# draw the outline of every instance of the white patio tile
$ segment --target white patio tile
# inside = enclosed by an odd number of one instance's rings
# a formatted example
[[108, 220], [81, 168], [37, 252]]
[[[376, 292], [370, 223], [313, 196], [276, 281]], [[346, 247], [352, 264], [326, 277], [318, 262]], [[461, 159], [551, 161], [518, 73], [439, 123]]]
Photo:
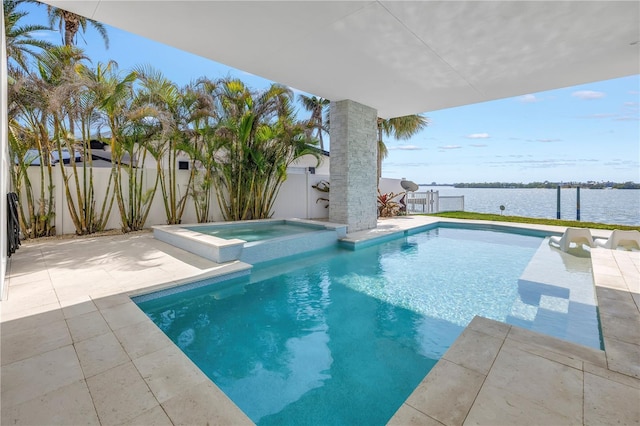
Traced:
[[209, 380], [177, 347], [172, 345], [134, 360], [134, 364], [160, 403], [162, 403], [172, 398], [201, 383]]
[[536, 356], [580, 370], [582, 368], [584, 361], [578, 357], [560, 353], [548, 349], [534, 344], [530, 345], [530, 344], [512, 339], [507, 339], [503, 346], [504, 347], [520, 350]]
[[60, 304], [65, 318], [69, 319], [79, 315], [81, 315], [96, 311], [97, 309], [91, 298], [87, 295], [83, 296], [79, 296], [71, 299], [64, 299], [60, 301]]
[[111, 332], [111, 330], [99, 311], [95, 310], [90, 312], [75, 316], [66, 320], [73, 340], [75, 343], [97, 336]]
[[34, 307], [58, 303], [58, 299], [55, 291], [49, 280], [41, 280], [10, 287], [7, 300], [2, 302], [3, 309], [10, 311], [22, 311], [30, 309]]
[[461, 335], [446, 352], [442, 358], [450, 361], [463, 367], [468, 368], [484, 375], [488, 373], [505, 339], [503, 338], [494, 337], [478, 331], [470, 329], [465, 329]]
[[107, 333], [97, 336], [75, 343], [76, 351], [82, 367], [85, 377], [89, 378], [95, 375], [131, 361], [112, 332]]
[[106, 309], [122, 304], [131, 302], [131, 299], [125, 294], [118, 293], [103, 297], [99, 297], [92, 299], [95, 304], [98, 308], [102, 310]]
[[135, 324], [117, 329], [114, 333], [131, 359], [135, 359], [141, 357], [169, 346], [173, 346], [173, 342], [153, 323], [150, 321], [142, 321]]
[[130, 302], [117, 305], [113, 307], [101, 310], [102, 314], [113, 331], [120, 328], [132, 325], [142, 321], [148, 321], [148, 317], [131, 301]]
[[72, 383], [83, 379], [83, 374], [74, 349], [71, 345], [63, 347], [22, 360], [1, 367], [1, 397], [3, 409], [37, 398]]
[[550, 411], [557, 413], [571, 420], [574, 424], [582, 422], [583, 378], [582, 371], [523, 351], [511, 346], [505, 345], [502, 349], [486, 379], [485, 386], [502, 389], [507, 392], [529, 402], [533, 405], [544, 407]]
[[569, 413], [565, 410], [557, 411], [552, 410], [546, 405], [539, 405], [530, 399], [514, 393], [507, 389], [489, 384], [485, 384], [479, 394], [464, 423], [465, 426], [470, 425], [552, 425], [557, 426], [582, 424], [582, 413]]
[[627, 386], [616, 381], [608, 380], [599, 376], [585, 372], [584, 379], [585, 392], [584, 397], [584, 422], [585, 426], [596, 425], [612, 424], [614, 420], [619, 424], [640, 424], [640, 389], [633, 387]]
[[42, 324], [36, 327], [30, 328], [26, 330], [20, 330], [13, 333], [3, 327], [2, 334], [1, 357], [2, 365], [5, 365], [51, 351], [71, 344], [72, 342], [66, 322], [65, 323], [64, 319]]
[[[50, 275], [43, 262], [37, 266], [31, 267], [31, 265], [26, 265], [18, 267], [14, 265], [11, 266], [11, 274], [8, 281], [10, 287], [17, 287], [26, 284], [43, 281], [50, 282]], [[23, 272], [19, 272], [15, 269], [21, 269]]]
[[122, 426], [173, 426], [173, 424], [161, 406], [156, 406], [151, 409], [145, 412], [137, 417], [122, 424]]
[[[4, 314], [0, 326], [1, 335], [4, 337], [15, 333], [28, 332], [35, 328], [54, 322], [64, 320], [64, 316], [61, 309], [56, 309], [52, 310], [46, 310], [43, 312], [27, 312], [27, 315], [18, 319], [13, 320], [5, 319]], [[0, 311], [4, 312], [4, 301], [2, 303]]]
[[54, 311], [58, 311], [62, 314], [59, 303], [57, 302], [25, 309], [17, 308], [11, 308], [8, 302], [5, 306], [5, 302], [1, 302], [2, 306], [0, 310], [0, 317], [2, 322], [16, 321], [47, 313]]
[[87, 384], [91, 393], [101, 424], [115, 425], [130, 421], [155, 407], [158, 403], [133, 364], [129, 362], [87, 379]]
[[485, 380], [484, 375], [446, 360], [442, 358], [404, 403], [444, 424], [462, 424]]
[[251, 425], [254, 423], [217, 387], [208, 381], [200, 384], [182, 393], [163, 403], [162, 406], [174, 424], [191, 425], [208, 424], [229, 425]]
[[389, 426], [442, 426], [443, 424], [410, 406], [404, 403], [399, 410], [394, 415], [387, 424]]
[[22, 425], [58, 425], [62, 426], [75, 425], [100, 425], [98, 418], [89, 392], [85, 380], [80, 380], [67, 385], [34, 399], [9, 407], [2, 406], [2, 418], [3, 424]]

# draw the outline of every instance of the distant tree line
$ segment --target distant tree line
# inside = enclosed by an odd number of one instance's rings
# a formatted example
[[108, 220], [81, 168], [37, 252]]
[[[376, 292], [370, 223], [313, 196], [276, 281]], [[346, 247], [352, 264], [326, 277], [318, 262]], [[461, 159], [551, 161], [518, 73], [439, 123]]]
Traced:
[[452, 186], [456, 188], [556, 188], [559, 186], [563, 188], [574, 188], [578, 187], [590, 189], [603, 189], [607, 188], [618, 189], [640, 189], [640, 184], [630, 181], [622, 183], [612, 182], [595, 182], [591, 181], [587, 182], [550, 182], [546, 181], [544, 182], [519, 183], [497, 182], [471, 183], [456, 183]]

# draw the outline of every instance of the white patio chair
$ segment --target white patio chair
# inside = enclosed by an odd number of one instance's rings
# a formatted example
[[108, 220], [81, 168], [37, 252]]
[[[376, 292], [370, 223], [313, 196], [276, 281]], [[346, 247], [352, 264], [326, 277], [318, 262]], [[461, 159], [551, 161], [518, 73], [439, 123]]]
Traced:
[[[586, 245], [591, 248], [595, 247], [595, 245], [589, 229], [583, 228], [567, 228], [565, 232], [561, 237], [555, 236], [551, 236], [549, 240], [549, 244], [565, 252], [574, 247], [581, 247], [581, 245]], [[575, 246], [571, 247], [572, 242]]]
[[640, 250], [640, 232], [636, 230], [613, 230], [612, 233], [608, 239], [595, 239], [594, 242], [598, 247], [609, 249], [617, 249], [618, 247], [622, 247], [627, 250], [637, 249]]

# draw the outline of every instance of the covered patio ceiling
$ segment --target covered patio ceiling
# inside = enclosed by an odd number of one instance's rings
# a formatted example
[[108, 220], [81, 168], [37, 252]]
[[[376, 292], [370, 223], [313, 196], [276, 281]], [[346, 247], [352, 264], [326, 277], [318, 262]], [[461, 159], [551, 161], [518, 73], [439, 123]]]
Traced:
[[43, 2], [307, 92], [333, 100], [350, 99], [377, 109], [380, 117], [392, 117], [435, 110], [640, 73], [640, 2], [636, 1], [188, 1], [44, 0]]

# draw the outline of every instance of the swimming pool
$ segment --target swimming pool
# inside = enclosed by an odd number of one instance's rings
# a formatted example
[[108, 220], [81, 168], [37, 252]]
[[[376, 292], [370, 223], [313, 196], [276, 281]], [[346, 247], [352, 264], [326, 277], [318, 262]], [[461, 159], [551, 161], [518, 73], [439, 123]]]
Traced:
[[[532, 296], [528, 283], [519, 280], [533, 256], [544, 246], [542, 238], [496, 232], [459, 229], [438, 228], [354, 251], [336, 247], [288, 262], [265, 264], [254, 269], [250, 277], [163, 297], [160, 293], [135, 300], [152, 320], [255, 422], [261, 424], [383, 424], [388, 420], [475, 315], [526, 326], [522, 313], [556, 313], [548, 298]], [[563, 298], [564, 291], [555, 291], [554, 298]], [[599, 334], [597, 328], [579, 332]]]

